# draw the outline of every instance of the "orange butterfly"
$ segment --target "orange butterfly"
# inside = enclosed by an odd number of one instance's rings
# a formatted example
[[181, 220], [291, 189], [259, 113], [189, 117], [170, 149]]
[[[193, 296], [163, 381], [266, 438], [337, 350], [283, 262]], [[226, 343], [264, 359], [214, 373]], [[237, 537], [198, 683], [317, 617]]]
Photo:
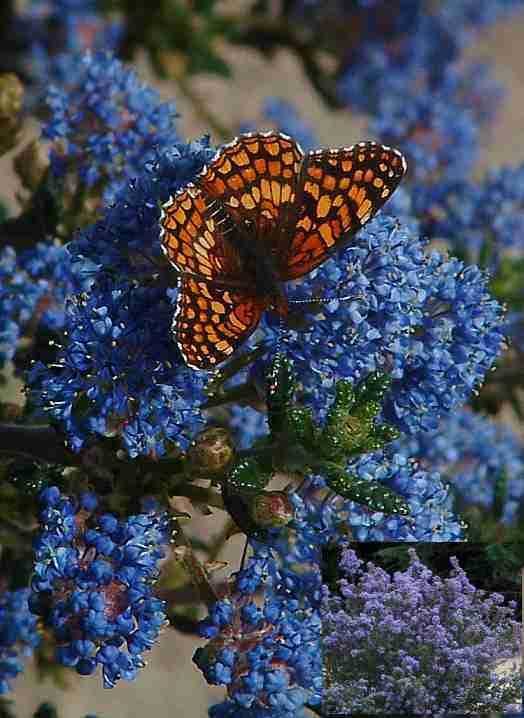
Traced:
[[162, 248], [169, 261], [181, 274], [177, 307], [173, 325], [180, 351], [189, 367], [211, 370], [231, 356], [237, 347], [255, 330], [264, 311], [271, 308], [285, 317], [288, 306], [282, 283], [306, 275], [326, 260], [332, 250], [338, 248], [374, 216], [395, 190], [407, 170], [405, 159], [399, 151], [373, 142], [362, 142], [348, 148], [317, 150], [304, 154], [297, 142], [285, 134], [272, 131], [244, 134], [219, 150], [210, 163], [198, 176], [195, 184], [189, 184], [163, 205], [161, 220]]

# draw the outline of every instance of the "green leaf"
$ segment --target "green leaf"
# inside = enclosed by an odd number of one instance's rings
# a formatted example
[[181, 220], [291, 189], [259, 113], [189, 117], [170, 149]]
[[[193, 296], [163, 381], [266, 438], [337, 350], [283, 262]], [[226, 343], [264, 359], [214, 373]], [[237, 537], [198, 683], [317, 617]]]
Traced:
[[240, 459], [236, 462], [230, 471], [226, 480], [226, 484], [231, 492], [247, 495], [260, 492], [265, 488], [271, 477], [269, 472], [264, 471], [256, 459], [252, 457], [248, 457]]
[[334, 492], [349, 500], [355, 501], [373, 511], [377, 511], [387, 514], [398, 514], [406, 516], [410, 514], [410, 508], [406, 501], [393, 491], [378, 482], [360, 479], [348, 472], [343, 467], [327, 462], [323, 466], [327, 484]]
[[283, 357], [278, 356], [273, 362], [267, 376], [266, 383], [266, 401], [268, 409], [268, 423], [272, 433], [281, 433], [286, 427], [288, 413], [292, 405], [294, 396], [296, 389], [296, 381], [292, 369], [291, 363]]

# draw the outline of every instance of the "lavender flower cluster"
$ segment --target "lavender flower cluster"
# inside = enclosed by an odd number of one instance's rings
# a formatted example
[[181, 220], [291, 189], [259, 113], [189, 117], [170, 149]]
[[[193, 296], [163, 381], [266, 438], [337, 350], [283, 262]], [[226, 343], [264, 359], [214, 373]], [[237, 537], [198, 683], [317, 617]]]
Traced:
[[516, 665], [512, 675], [503, 676], [494, 672], [494, 663], [501, 658], [512, 658], [519, 653], [521, 642], [521, 626], [514, 618], [515, 603], [504, 604], [501, 594], [488, 595], [471, 584], [455, 558], [451, 558], [453, 570], [448, 578], [440, 579], [421, 563], [414, 550], [410, 549], [410, 565], [407, 570], [390, 575], [378, 566], [368, 562], [365, 568], [352, 549], [345, 549], [340, 564], [345, 575], [334, 595], [325, 587], [322, 609], [323, 646], [325, 651], [326, 684], [323, 707], [326, 713], [424, 713], [440, 716], [456, 713], [472, 713], [501, 710], [520, 699], [520, 679]]
[[[312, 473], [287, 493], [294, 514], [285, 529], [269, 530], [267, 544], [250, 538], [252, 554], [200, 627], [207, 644], [196, 652], [195, 661], [209, 683], [226, 686], [227, 700], [209, 710], [213, 718], [300, 718], [308, 706], [319, 708], [322, 693], [321, 620], [325, 627], [325, 647], [336, 659], [336, 682], [327, 686], [326, 704], [338, 710], [425, 710], [439, 716], [443, 711], [502, 707], [515, 698], [515, 683], [492, 678], [487, 663], [517, 651], [519, 636], [509, 608], [475, 590], [455, 562], [453, 577], [444, 581], [431, 575], [413, 555], [409, 571], [391, 578], [373, 566], [364, 574], [350, 551], [343, 561], [350, 578], [341, 584], [341, 596], [323, 595], [319, 568], [321, 547], [345, 534], [358, 540], [457, 541], [464, 537], [464, 525], [454, 512], [448, 480], [486, 506], [493, 502], [499, 471], [509, 474], [502, 520], [513, 523], [521, 502], [522, 455], [515, 441], [482, 418], [460, 409], [479, 388], [504, 346], [503, 306], [490, 295], [487, 275], [468, 261], [479, 258], [467, 249], [456, 259], [428, 250], [423, 234], [446, 235], [451, 247], [481, 247], [487, 234], [507, 249], [521, 226], [522, 192], [494, 176], [480, 189], [466, 178], [475, 158], [479, 124], [491, 118], [490, 106], [499, 91], [475, 67], [464, 70], [452, 65], [475, 28], [495, 18], [487, 3], [443, 3], [424, 14], [425, 2], [404, 1], [384, 38], [375, 22], [377, 13], [392, 21], [382, 0], [352, 3], [369, 23], [354, 50], [346, 58], [338, 89], [348, 103], [373, 115], [372, 130], [410, 154], [416, 182], [410, 193], [398, 192], [388, 214], [379, 215], [349, 246], [289, 290], [295, 299], [331, 299], [303, 313], [301, 328], [282, 329], [271, 316], [265, 316], [246, 348], [263, 347], [263, 357], [239, 374], [257, 388], [275, 353], [283, 348], [298, 378], [300, 401], [322, 421], [337, 380], [361, 381], [377, 370], [393, 378], [380, 417], [409, 436], [397, 445], [348, 460], [347, 470], [356, 481], [375, 482], [403, 497], [411, 514], [387, 514], [332, 494], [323, 475]], [[41, 43], [34, 72], [46, 78], [44, 138], [50, 141], [51, 177], [72, 205], [84, 203], [97, 219], [77, 231], [65, 247], [49, 239], [27, 252], [6, 248], [0, 256], [0, 362], [14, 358], [23, 335], [45, 328], [59, 335], [51, 362], [36, 360], [27, 378], [33, 416], [51, 420], [76, 455], [101, 439], [113, 438], [142, 467], [164, 457], [181, 457], [211, 419], [204, 407], [209, 377], [186, 366], [170, 332], [179, 288], [159, 249], [160, 205], [194, 178], [214, 153], [207, 138], [186, 144], [179, 136], [174, 109], [107, 52], [78, 53], [84, 46], [114, 45], [115, 35], [90, 32], [102, 22], [90, 4], [59, 0], [46, 4], [42, 17], [63, 24], [62, 56]], [[157, 507], [126, 518], [103, 511], [103, 501], [94, 492], [64, 494], [53, 485], [42, 492], [30, 606], [47, 624], [57, 645], [57, 661], [89, 676], [101, 667], [105, 687], [136, 676], [166, 619], [166, 607], [153, 590], [168, 539], [167, 515]], [[28, 592], [0, 595], [0, 692], [20, 670], [18, 647], [36, 645], [35, 619], [27, 612]], [[238, 446], [246, 450], [269, 431], [265, 415], [251, 407], [233, 406], [228, 415]], [[317, 145], [314, 132], [285, 102], [267, 103], [266, 115], [309, 147]], [[497, 185], [512, 200], [501, 213], [484, 206]], [[457, 210], [449, 187], [472, 199]], [[499, 249], [493, 249], [494, 267], [500, 266]], [[312, 3], [296, 12], [317, 12]]]

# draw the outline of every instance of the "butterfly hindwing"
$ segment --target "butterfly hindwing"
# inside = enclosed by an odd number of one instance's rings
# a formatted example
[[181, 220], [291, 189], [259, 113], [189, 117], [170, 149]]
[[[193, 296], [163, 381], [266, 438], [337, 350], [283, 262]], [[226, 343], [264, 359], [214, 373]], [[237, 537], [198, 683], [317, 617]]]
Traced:
[[406, 171], [406, 164], [401, 152], [373, 142], [363, 142], [349, 148], [322, 150], [309, 153], [305, 160], [297, 193], [297, 211], [295, 227], [289, 228], [287, 250], [280, 257], [279, 277], [284, 281], [298, 278], [310, 272], [322, 263], [337, 244], [353, 235], [376, 214], [395, 190]]
[[188, 275], [183, 275], [180, 283], [177, 307], [174, 319], [173, 327], [177, 343], [185, 361], [190, 367], [211, 370], [230, 357], [238, 346], [245, 341], [256, 328], [263, 312], [267, 307], [267, 301], [244, 289], [230, 289], [218, 286], [212, 282]]

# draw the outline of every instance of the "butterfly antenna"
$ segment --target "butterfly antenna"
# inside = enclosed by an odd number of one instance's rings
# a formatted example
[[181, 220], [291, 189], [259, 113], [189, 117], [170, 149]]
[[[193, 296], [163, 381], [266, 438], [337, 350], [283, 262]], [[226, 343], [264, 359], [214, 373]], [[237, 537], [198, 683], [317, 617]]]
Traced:
[[361, 299], [365, 298], [363, 294], [353, 295], [336, 295], [332, 297], [313, 297], [311, 298], [294, 300], [289, 298], [288, 303], [292, 305], [309, 304], [328, 304], [334, 301], [348, 301]]

